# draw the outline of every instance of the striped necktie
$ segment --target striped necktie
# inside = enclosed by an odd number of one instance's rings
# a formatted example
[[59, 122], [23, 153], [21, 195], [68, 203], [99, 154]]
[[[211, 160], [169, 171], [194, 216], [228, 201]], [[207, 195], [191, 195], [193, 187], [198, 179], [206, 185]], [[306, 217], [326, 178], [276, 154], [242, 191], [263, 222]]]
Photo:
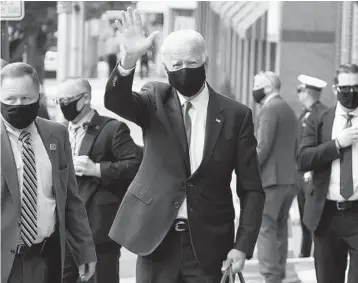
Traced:
[[22, 150], [23, 172], [23, 183], [21, 203], [21, 238], [27, 246], [31, 246], [35, 240], [37, 233], [37, 201], [38, 197], [37, 190], [37, 182], [36, 167], [35, 156], [31, 144], [31, 135], [28, 131], [24, 131], [20, 134], [19, 139], [22, 143]]

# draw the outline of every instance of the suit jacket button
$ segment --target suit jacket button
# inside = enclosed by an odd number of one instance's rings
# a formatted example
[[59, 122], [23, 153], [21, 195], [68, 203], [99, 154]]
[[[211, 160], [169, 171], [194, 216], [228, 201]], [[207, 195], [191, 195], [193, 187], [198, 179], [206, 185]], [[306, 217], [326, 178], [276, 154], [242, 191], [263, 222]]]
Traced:
[[15, 250], [13, 249], [12, 249], [9, 251], [13, 254], [15, 254]]
[[180, 203], [179, 202], [175, 202], [174, 205], [174, 207], [178, 209], [179, 207], [180, 209]]
[[18, 227], [20, 227], [21, 226], [21, 222], [17, 222]]

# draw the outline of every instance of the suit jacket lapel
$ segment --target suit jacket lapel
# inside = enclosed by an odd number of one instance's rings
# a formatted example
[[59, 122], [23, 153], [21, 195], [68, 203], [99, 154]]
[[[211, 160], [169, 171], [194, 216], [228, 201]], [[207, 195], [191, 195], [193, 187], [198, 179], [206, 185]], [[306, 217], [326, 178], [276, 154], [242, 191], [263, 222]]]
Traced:
[[324, 142], [328, 141], [332, 139], [332, 132], [334, 119], [335, 117], [336, 107], [334, 107], [327, 111], [326, 113], [323, 117], [322, 122], [322, 142]]
[[172, 87], [171, 94], [167, 99], [165, 105], [165, 110], [167, 118], [168, 118], [169, 124], [166, 124], [167, 128], [170, 133], [174, 134], [173, 136], [177, 146], [180, 150], [181, 155], [184, 157], [184, 161], [189, 173], [190, 169], [189, 152], [186, 137], [185, 127], [184, 124], [182, 112], [180, 102], [177, 94]]
[[79, 151], [79, 155], [89, 155], [90, 151], [99, 132], [101, 127], [101, 118], [97, 112], [96, 110], [95, 113], [88, 127], [85, 135], [82, 141], [81, 146]]
[[223, 114], [223, 109], [221, 106], [219, 98], [217, 93], [208, 85], [209, 93], [209, 100], [207, 112], [206, 124], [205, 137], [203, 158], [201, 163], [198, 169], [193, 175], [202, 167], [207, 163], [210, 158], [213, 151], [217, 142], [218, 138], [224, 124], [225, 117]]
[[19, 205], [20, 201], [20, 187], [18, 181], [17, 169], [14, 156], [8, 135], [7, 131], [6, 131], [4, 123], [1, 120], [1, 172], [2, 178], [4, 178], [7, 184], [15, 205]]
[[38, 132], [41, 138], [50, 160], [52, 168], [52, 178], [53, 188], [58, 189], [56, 184], [60, 182], [58, 173], [60, 169], [59, 166], [59, 158], [58, 151], [60, 150], [58, 140], [52, 137], [51, 127], [41, 118], [37, 118], [35, 122]]

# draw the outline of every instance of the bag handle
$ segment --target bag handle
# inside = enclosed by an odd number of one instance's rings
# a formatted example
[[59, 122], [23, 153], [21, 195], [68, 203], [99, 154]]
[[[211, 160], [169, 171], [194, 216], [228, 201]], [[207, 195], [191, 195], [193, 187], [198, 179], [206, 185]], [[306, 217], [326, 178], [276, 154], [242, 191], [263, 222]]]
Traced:
[[[232, 270], [231, 266], [226, 270], [225, 271], [221, 279], [220, 283], [227, 283], [227, 280], [229, 280], [229, 283], [235, 283], [235, 275]], [[241, 283], [245, 283], [244, 277], [243, 276], [241, 272], [239, 272], [238, 275], [239, 279]]]

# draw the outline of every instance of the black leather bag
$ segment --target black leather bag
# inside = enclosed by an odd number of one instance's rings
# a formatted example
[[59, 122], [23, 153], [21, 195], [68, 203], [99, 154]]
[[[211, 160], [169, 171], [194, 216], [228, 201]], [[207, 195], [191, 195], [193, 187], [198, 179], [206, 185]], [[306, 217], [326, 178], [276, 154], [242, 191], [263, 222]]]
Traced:
[[[224, 272], [221, 280], [220, 283], [235, 283], [235, 275], [232, 271], [232, 268], [230, 267]], [[241, 272], [239, 272], [238, 275], [239, 279], [241, 283], [245, 283], [245, 281]]]

